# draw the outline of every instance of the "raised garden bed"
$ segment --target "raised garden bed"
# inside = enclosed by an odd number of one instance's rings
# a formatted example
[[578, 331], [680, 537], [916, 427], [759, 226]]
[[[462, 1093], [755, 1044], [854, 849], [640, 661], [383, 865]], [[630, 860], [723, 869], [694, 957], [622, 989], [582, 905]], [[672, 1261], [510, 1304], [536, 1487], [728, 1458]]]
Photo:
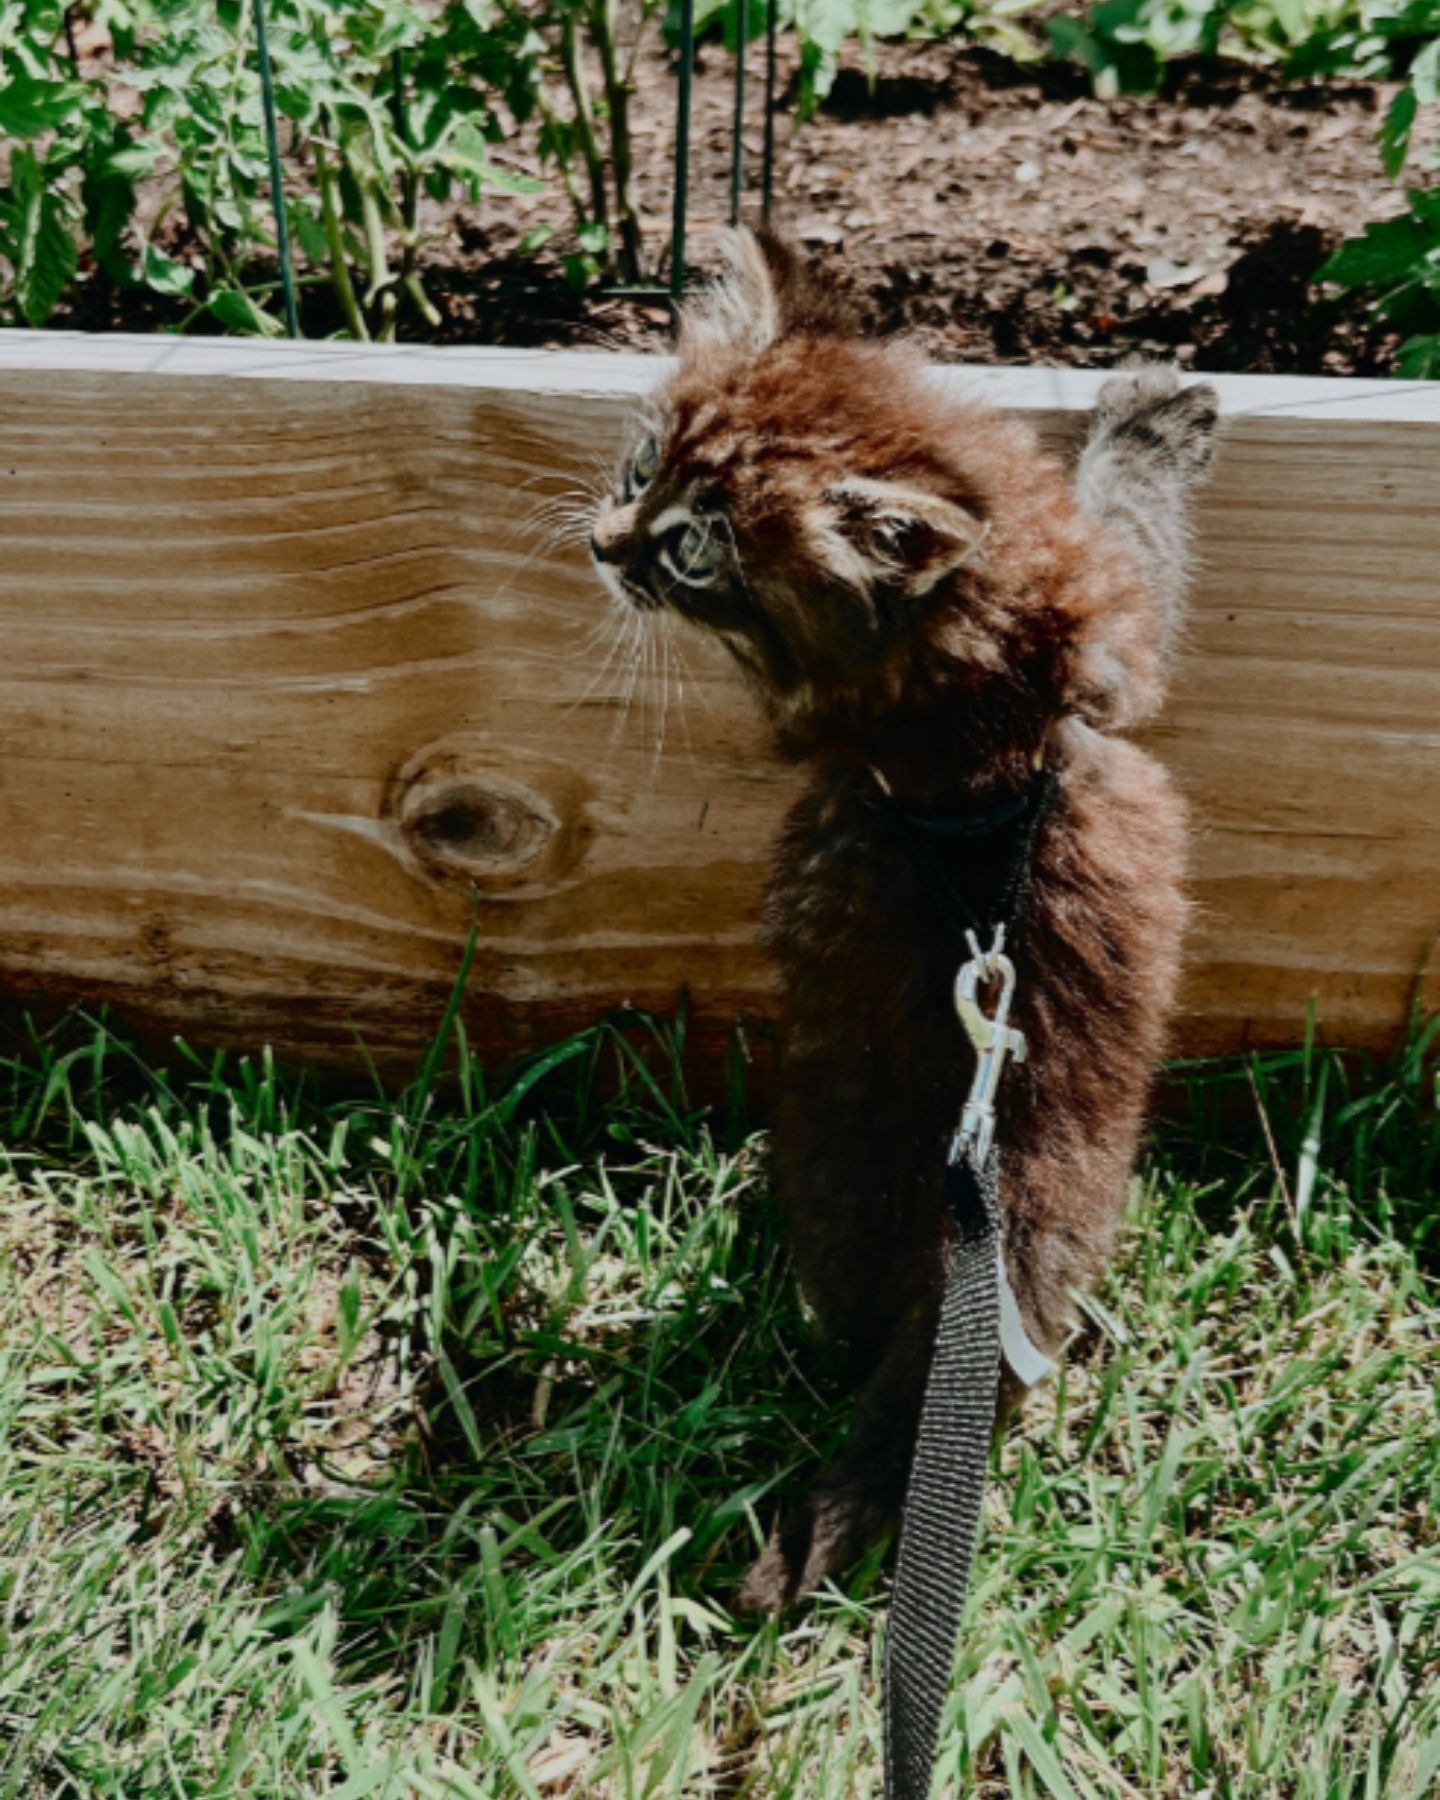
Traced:
[[[547, 549], [523, 524], [537, 502], [578, 480], [617, 442], [629, 401], [656, 377], [654, 359], [621, 354], [401, 349], [0, 333], [0, 767], [0, 993], [9, 1004], [108, 1000], [143, 1029], [354, 1065], [358, 1033], [381, 1064], [406, 1068], [432, 1032], [474, 917], [479, 940], [465, 1020], [475, 1045], [496, 1057], [551, 1041], [621, 1001], [668, 1011], [687, 988], [712, 1068], [737, 1014], [763, 1020], [771, 994], [753, 923], [761, 865], [788, 783], [763, 763], [750, 709], [727, 665], [693, 642], [665, 694], [653, 663], [622, 710], [629, 675], [605, 661], [601, 599], [582, 553]], [[1440, 391], [1422, 384], [1230, 377], [1220, 383], [1231, 426], [1201, 513], [1200, 576], [1191, 649], [1156, 744], [1194, 800], [1196, 916], [1178, 1048], [1201, 1052], [1296, 1040], [1312, 1001], [1327, 1036], [1380, 1046], [1400, 1034], [1414, 1002], [1440, 1003], [1440, 764], [1434, 738], [1440, 711]], [[1093, 397], [1098, 375], [1044, 370], [958, 370], [950, 375], [1066, 438]]]

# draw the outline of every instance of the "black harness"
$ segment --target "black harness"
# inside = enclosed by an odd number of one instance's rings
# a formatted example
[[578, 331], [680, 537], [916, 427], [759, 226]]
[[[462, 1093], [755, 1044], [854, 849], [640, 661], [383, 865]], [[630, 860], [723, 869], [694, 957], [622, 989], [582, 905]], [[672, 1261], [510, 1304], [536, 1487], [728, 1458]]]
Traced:
[[[1018, 934], [1028, 902], [1034, 852], [1039, 835], [1059, 796], [1059, 778], [1049, 768], [1040, 768], [1020, 793], [1006, 796], [988, 806], [952, 816], [910, 814], [887, 802], [882, 814], [887, 830], [912, 859], [934, 905], [958, 938], [969, 932], [984, 937], [993, 936], [996, 926], [1003, 926], [1012, 945]], [[984, 916], [966, 896], [946, 864], [945, 849], [995, 839], [1008, 833], [1014, 839], [999, 888]]]
[[[972, 952], [956, 979], [956, 1003], [978, 1053], [975, 1080], [947, 1157], [945, 1191], [953, 1225], [943, 1301], [906, 1497], [885, 1651], [885, 1789], [888, 1800], [927, 1800], [982, 1511], [1003, 1354], [1027, 1384], [1047, 1367], [1026, 1338], [1005, 1272], [997, 1154], [993, 1144], [994, 1094], [1007, 1057], [1024, 1059], [1024, 1038], [1006, 1024], [1015, 976], [1004, 947], [1017, 941], [1029, 897], [1035, 846], [1060, 790], [1054, 772], [1040, 769], [1022, 793], [975, 812], [945, 819], [907, 815], [890, 803], [884, 813], [890, 832], [910, 855], [935, 906]], [[982, 917], [946, 866], [945, 849], [1004, 835], [1013, 839], [994, 898]], [[1003, 982], [1000, 1004], [992, 1018], [978, 1008], [978, 987], [995, 979]]]

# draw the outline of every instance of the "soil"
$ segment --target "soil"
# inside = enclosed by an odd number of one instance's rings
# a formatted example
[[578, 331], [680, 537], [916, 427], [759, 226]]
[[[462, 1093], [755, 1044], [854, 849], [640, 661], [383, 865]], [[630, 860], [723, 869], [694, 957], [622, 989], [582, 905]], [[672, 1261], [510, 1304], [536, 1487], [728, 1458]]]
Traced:
[[[846, 67], [821, 113], [798, 130], [778, 121], [774, 221], [835, 270], [877, 329], [912, 333], [935, 360], [1109, 365], [1136, 351], [1162, 352], [1200, 369], [1345, 374], [1386, 373], [1396, 340], [1371, 322], [1365, 301], [1317, 290], [1313, 274], [1340, 239], [1404, 207], [1401, 192], [1382, 172], [1374, 138], [1389, 91], [1371, 84], [1295, 85], [1241, 64], [1173, 65], [1164, 95], [1097, 100], [1081, 71], [1053, 63], [1029, 68], [980, 49], [937, 43], [878, 46], [874, 76]], [[517, 257], [521, 233], [543, 220], [563, 222], [554, 196], [497, 200], [482, 214], [455, 218], [458, 262], [443, 300], [446, 340], [552, 345], [583, 342], [663, 349], [669, 332], [668, 309], [632, 301], [579, 299], [567, 292], [556, 267]], [[692, 131], [691, 264], [705, 269], [728, 214], [733, 64], [717, 45], [700, 50]], [[674, 66], [658, 54], [642, 67], [637, 117], [641, 195], [657, 253], [667, 242]], [[763, 49], [755, 45], [748, 59], [750, 118], [744, 137], [747, 177], [759, 187]], [[746, 194], [745, 217], [758, 216], [759, 194]]]
[[[1161, 353], [1204, 370], [1369, 374], [1389, 372], [1398, 339], [1373, 323], [1365, 300], [1316, 288], [1314, 273], [1341, 239], [1403, 209], [1403, 192], [1382, 173], [1375, 136], [1390, 90], [1370, 83], [1299, 85], [1239, 63], [1171, 64], [1163, 95], [1098, 100], [1080, 68], [1054, 63], [1025, 66], [985, 50], [953, 43], [877, 45], [872, 72], [844, 67], [822, 112], [794, 128], [794, 57], [782, 39], [773, 221], [835, 272], [876, 330], [911, 333], [934, 360], [1108, 365], [1136, 352]], [[537, 197], [499, 195], [427, 218], [437, 237], [425, 254], [427, 287], [442, 315], [439, 342], [666, 349], [672, 320], [666, 303], [573, 293], [561, 272], [574, 224], [558, 180]], [[697, 50], [691, 154], [690, 268], [702, 272], [715, 261], [717, 234], [728, 221], [734, 60], [715, 42]], [[658, 44], [639, 67], [635, 117], [637, 183], [649, 245], [664, 279], [674, 142], [675, 59]], [[98, 292], [60, 325], [144, 330], [168, 323], [143, 296]], [[748, 52], [745, 219], [758, 218], [763, 124], [763, 44]], [[306, 296], [306, 335], [337, 330], [324, 289]], [[543, 175], [522, 137], [499, 150], [510, 166]], [[543, 223], [557, 232], [540, 254], [522, 253], [522, 238]]]

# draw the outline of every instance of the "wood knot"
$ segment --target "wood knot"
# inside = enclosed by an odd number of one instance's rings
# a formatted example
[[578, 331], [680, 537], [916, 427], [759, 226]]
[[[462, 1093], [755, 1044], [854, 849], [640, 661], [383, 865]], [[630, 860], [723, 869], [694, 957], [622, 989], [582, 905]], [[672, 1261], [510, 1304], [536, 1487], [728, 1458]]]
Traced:
[[531, 796], [503, 792], [476, 782], [465, 782], [425, 795], [402, 823], [412, 840], [419, 839], [428, 855], [447, 864], [492, 874], [521, 867], [536, 859], [559, 824], [546, 806]]
[[519, 780], [514, 774], [483, 766], [484, 754], [478, 745], [459, 740], [428, 748], [410, 761], [394, 780], [384, 809], [398, 828], [406, 856], [431, 880], [472, 882], [485, 889], [547, 883], [575, 861], [585, 837], [583, 800], [572, 772], [555, 765], [534, 771], [536, 780]]

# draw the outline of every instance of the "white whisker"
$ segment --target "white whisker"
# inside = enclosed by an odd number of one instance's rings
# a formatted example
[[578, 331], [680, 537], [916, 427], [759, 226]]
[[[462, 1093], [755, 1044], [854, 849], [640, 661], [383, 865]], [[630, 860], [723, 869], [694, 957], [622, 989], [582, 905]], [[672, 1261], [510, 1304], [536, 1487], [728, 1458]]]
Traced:
[[610, 754], [619, 746], [632, 709], [647, 637], [646, 616], [636, 609], [632, 616], [632, 629], [627, 648], [627, 663], [621, 700], [611, 737]]
[[[647, 680], [648, 684], [647, 735], [653, 742], [651, 780], [653, 786], [664, 734], [664, 692], [661, 635], [657, 615], [647, 635], [648, 646]], [[653, 718], [653, 726], [648, 725]]]
[[674, 622], [672, 617], [670, 636], [671, 645], [675, 655], [677, 671], [683, 680], [689, 682], [691, 688], [698, 696], [701, 705], [707, 714], [714, 713], [705, 685], [695, 674], [683, 650], [682, 640], [685, 635], [685, 626]]
[[538, 504], [516, 527], [516, 535], [538, 534], [545, 545], [587, 539], [595, 521], [598, 503], [593, 496], [577, 492], [552, 497]]
[[676, 681], [676, 714], [680, 727], [682, 741], [688, 763], [693, 767], [695, 759], [688, 721], [686, 684], [688, 671], [680, 646], [674, 616], [667, 612], [664, 616], [665, 643], [668, 657], [673, 661]]
[[560, 492], [542, 497], [516, 522], [516, 529], [528, 528], [536, 519], [544, 517], [556, 509], [571, 505], [595, 507], [599, 504], [601, 493], [596, 487], [572, 482]]
[[633, 614], [620, 602], [611, 598], [603, 623], [608, 627], [609, 645], [604, 660], [592, 676], [581, 695], [566, 710], [571, 713], [586, 703], [605, 681], [618, 656], [622, 657], [619, 667], [623, 668], [623, 647], [627, 641], [633, 621]]
[[656, 783], [663, 754], [669, 714], [671, 653], [668, 626], [669, 614], [661, 614], [661, 621], [652, 636], [655, 640], [660, 685], [659, 716], [651, 766], [651, 785]]
[[[572, 655], [576, 661], [588, 664], [591, 651], [598, 651], [601, 643], [611, 638], [618, 632], [621, 622], [620, 609], [617, 602], [607, 598], [607, 605], [597, 620], [592, 623], [583, 640], [573, 648]], [[583, 621], [572, 621], [571, 629], [577, 631], [581, 629]]]

